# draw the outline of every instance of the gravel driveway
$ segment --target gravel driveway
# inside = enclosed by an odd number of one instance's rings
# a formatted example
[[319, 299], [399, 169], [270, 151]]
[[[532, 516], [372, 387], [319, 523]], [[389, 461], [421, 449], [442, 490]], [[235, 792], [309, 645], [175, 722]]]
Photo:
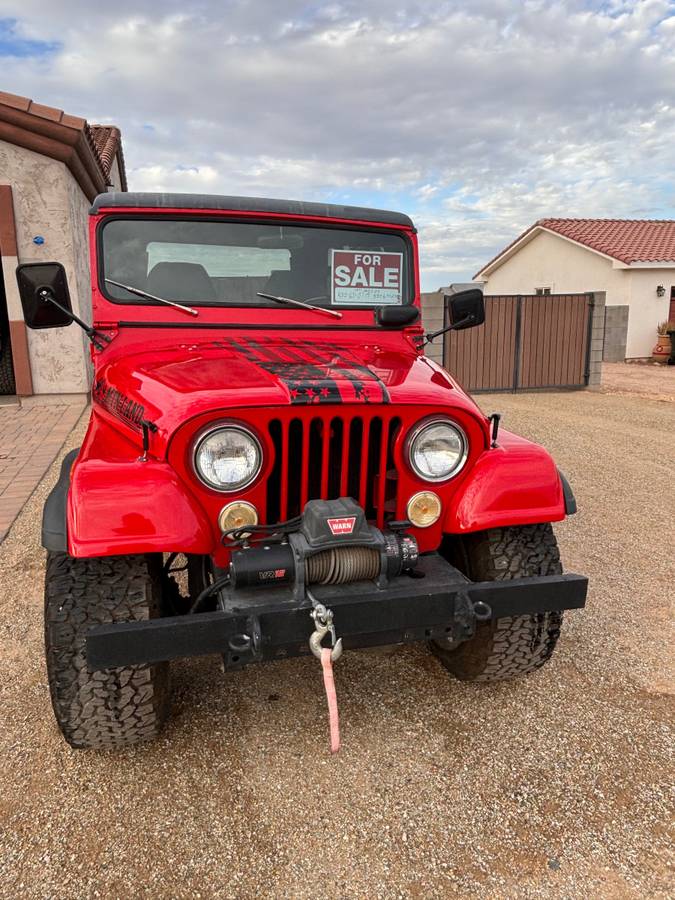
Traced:
[[552, 664], [524, 680], [498, 685], [470, 685], [451, 680], [423, 646], [392, 653], [347, 653], [335, 668], [345, 749], [335, 759], [329, 755], [319, 665], [308, 658], [272, 664], [222, 676], [215, 658], [173, 665], [174, 717], [158, 743], [123, 752], [74, 752], [59, 738], [52, 718], [42, 654], [41, 603], [43, 556], [38, 540], [41, 505], [58, 469], [55, 464], [0, 548], [1, 706], [0, 889], [2, 897], [449, 897], [672, 897], [669, 881], [673, 724], [672, 620], [667, 598], [673, 594], [675, 405], [619, 395], [568, 393], [481, 397], [486, 412], [503, 411], [505, 424], [550, 447], [576, 491], [580, 513], [557, 528], [566, 567], [592, 577], [588, 609], [569, 614]]

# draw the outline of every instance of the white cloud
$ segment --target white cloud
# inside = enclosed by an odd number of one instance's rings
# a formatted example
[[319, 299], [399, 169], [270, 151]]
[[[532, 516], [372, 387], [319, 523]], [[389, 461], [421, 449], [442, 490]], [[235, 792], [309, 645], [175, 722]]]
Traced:
[[473, 0], [469, 3], [353, 0], [313, 6], [302, 0], [163, 2], [120, 0], [112, 6], [75, 0], [0, 0], [0, 16], [16, 17], [21, 35], [32, 40], [62, 41], [62, 50], [50, 58], [20, 60], [4, 72], [3, 87], [98, 121], [114, 121], [122, 127], [132, 188], [276, 195], [402, 206], [420, 222], [422, 259], [432, 282], [444, 273], [464, 279], [536, 218], [547, 215], [673, 216], [675, 58], [673, 5], [665, 0], [552, 0]]

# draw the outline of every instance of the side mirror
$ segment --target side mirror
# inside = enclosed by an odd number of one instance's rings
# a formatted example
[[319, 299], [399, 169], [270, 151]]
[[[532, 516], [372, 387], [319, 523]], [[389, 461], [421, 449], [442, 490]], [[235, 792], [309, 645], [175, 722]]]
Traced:
[[65, 270], [60, 263], [52, 262], [50, 263], [32, 263], [20, 264], [16, 269], [17, 280], [23, 311], [25, 323], [30, 329], [42, 329], [69, 326], [74, 319]]
[[395, 306], [382, 306], [377, 308], [375, 314], [376, 321], [378, 325], [392, 327], [410, 325], [419, 320], [419, 308], [410, 305], [402, 306]]
[[455, 294], [445, 296], [446, 311], [454, 330], [461, 330], [482, 324], [485, 320], [485, 309], [483, 293], [481, 289], [475, 288], [462, 291]]

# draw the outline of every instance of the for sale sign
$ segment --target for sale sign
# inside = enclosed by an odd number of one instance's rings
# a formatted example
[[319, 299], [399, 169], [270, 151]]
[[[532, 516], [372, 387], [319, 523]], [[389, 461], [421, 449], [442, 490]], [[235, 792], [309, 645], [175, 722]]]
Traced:
[[403, 301], [403, 253], [332, 250], [332, 304], [337, 305], [401, 305]]

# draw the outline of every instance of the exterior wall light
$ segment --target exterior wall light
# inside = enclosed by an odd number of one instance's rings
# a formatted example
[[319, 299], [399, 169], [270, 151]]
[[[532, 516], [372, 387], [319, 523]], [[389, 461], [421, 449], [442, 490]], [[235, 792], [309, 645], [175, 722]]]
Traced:
[[659, 298], [664, 296], [665, 292], [665, 287], [661, 284], [657, 286], [656, 290], [656, 294]]

